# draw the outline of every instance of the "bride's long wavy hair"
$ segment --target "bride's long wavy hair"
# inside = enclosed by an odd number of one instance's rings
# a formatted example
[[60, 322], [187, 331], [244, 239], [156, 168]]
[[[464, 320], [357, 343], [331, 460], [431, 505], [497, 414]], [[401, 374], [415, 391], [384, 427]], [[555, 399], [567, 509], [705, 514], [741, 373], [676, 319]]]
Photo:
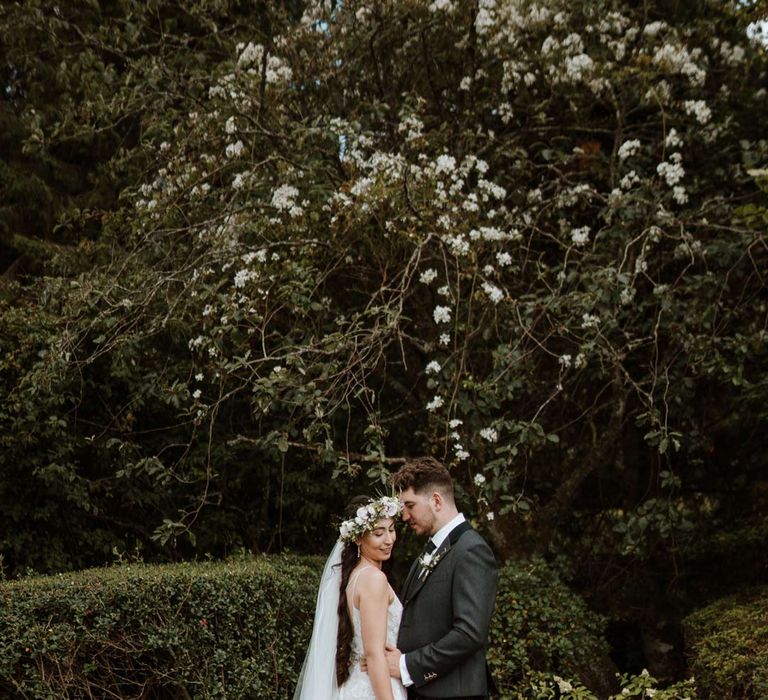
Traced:
[[[336, 675], [338, 688], [342, 686], [345, 681], [349, 678], [354, 630], [347, 603], [346, 590], [350, 576], [358, 561], [358, 546], [353, 542], [348, 542], [343, 548], [341, 558], [341, 569], [340, 592], [338, 607], [338, 626], [336, 656]], [[360, 507], [368, 504], [372, 499], [365, 496], [354, 496], [344, 509], [344, 520], [353, 518]]]

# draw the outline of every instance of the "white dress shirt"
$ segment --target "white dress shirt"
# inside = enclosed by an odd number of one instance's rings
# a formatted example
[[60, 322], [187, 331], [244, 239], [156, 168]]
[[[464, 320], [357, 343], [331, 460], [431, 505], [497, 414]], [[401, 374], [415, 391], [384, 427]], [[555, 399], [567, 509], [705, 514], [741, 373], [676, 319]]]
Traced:
[[[453, 529], [466, 520], [464, 514], [460, 513], [436, 532], [430, 539], [435, 545], [435, 552], [440, 547]], [[407, 687], [413, 684], [405, 662], [406, 656], [404, 653], [400, 658], [399, 663], [400, 674], [403, 685]]]

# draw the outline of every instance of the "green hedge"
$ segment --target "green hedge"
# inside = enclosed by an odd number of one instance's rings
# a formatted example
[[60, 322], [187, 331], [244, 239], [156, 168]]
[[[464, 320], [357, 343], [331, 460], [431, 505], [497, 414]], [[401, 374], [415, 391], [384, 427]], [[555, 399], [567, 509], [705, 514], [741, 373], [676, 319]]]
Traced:
[[687, 617], [683, 622], [689, 658], [689, 664], [703, 697], [711, 697], [720, 700], [765, 700], [768, 696], [768, 586], [736, 595], [723, 598]]
[[266, 700], [290, 698], [303, 656], [320, 567], [316, 560], [285, 557], [261, 557], [239, 561], [156, 566], [130, 565], [5, 583], [0, 586], [0, 697], [7, 698], [192, 698], [250, 698]]
[[[250, 558], [226, 562], [154, 566], [124, 565], [51, 577], [32, 578], [0, 584], [0, 698], [82, 698], [91, 697], [275, 699], [291, 698], [309, 635], [321, 562], [318, 558], [282, 556]], [[542, 560], [510, 563], [501, 572], [497, 611], [492, 628], [490, 661], [498, 681], [507, 694], [533, 670], [573, 672], [605, 648], [598, 636], [600, 621]]]
[[608, 647], [602, 637], [604, 619], [588, 609], [584, 601], [565, 585], [553, 568], [540, 558], [509, 562], [500, 571], [495, 614], [489, 641], [489, 664], [502, 693], [516, 693], [528, 675], [536, 671], [554, 672], [569, 677], [584, 678], [599, 659], [607, 655]]

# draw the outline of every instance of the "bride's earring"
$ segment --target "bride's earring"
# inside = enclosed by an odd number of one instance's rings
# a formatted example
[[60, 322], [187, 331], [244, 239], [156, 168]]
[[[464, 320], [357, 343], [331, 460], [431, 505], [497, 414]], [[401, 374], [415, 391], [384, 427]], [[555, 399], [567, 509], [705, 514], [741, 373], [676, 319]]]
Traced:
[[357, 558], [359, 559], [361, 555], [360, 545], [358, 542], [357, 547]]

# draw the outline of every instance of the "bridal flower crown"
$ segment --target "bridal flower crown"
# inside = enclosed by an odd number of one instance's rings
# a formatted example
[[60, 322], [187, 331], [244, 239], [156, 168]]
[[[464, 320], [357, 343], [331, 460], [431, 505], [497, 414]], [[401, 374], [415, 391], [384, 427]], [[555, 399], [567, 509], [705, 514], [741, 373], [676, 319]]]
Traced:
[[343, 521], [339, 528], [339, 539], [344, 542], [353, 542], [356, 538], [373, 529], [378, 521], [384, 518], [394, 518], [402, 512], [402, 506], [398, 498], [386, 496], [372, 501], [368, 505], [359, 507], [354, 518]]

